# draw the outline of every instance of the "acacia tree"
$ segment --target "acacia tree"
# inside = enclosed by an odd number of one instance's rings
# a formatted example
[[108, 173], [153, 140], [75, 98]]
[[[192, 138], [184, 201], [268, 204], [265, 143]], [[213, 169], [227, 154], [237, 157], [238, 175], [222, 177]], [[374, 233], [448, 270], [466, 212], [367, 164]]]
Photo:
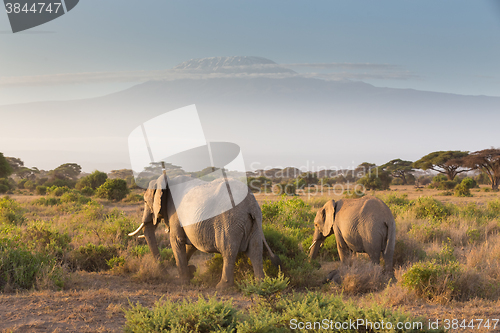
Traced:
[[471, 168], [465, 167], [464, 162], [464, 158], [468, 156], [469, 153], [465, 151], [436, 151], [425, 156], [413, 163], [413, 168], [417, 169], [428, 170], [432, 170], [442, 174], [446, 175], [449, 181], [452, 181], [459, 173], [471, 171]]
[[66, 179], [75, 180], [77, 177], [81, 172], [81, 166], [75, 163], [67, 163], [61, 165], [55, 169], [50, 171], [49, 174], [53, 179]]
[[381, 168], [389, 173], [392, 177], [399, 178], [402, 180], [403, 185], [408, 185], [408, 180], [407, 178], [414, 169], [412, 166], [414, 162], [398, 159], [394, 159], [381, 166]]
[[4, 156], [3, 153], [0, 153], [0, 178], [6, 178], [11, 174], [13, 170], [8, 161]]
[[500, 181], [500, 149], [490, 148], [492, 149], [486, 149], [479, 151], [474, 152], [468, 155], [464, 160], [465, 164], [469, 167], [475, 169], [479, 169], [487, 175], [490, 180], [493, 190], [498, 190]]

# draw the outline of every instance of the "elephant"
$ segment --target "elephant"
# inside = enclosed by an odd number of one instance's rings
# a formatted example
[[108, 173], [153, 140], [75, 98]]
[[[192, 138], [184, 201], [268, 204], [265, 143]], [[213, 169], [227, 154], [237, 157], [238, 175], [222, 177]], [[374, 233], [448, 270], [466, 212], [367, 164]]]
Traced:
[[[253, 267], [255, 277], [259, 279], [264, 278], [263, 263], [263, 244], [267, 247], [273, 265], [280, 266], [280, 259], [271, 250], [265, 239], [262, 227], [262, 212], [254, 196], [248, 189], [247, 185], [233, 179], [218, 179], [208, 183], [188, 176], [178, 176], [169, 180], [166, 174], [162, 174], [156, 181], [151, 181], [144, 195], [144, 210], [141, 226], [136, 230], [128, 235], [133, 236], [143, 229], [146, 240], [151, 252], [155, 257], [159, 259], [159, 251], [155, 235], [155, 229], [163, 218], [169, 230], [170, 240], [179, 274], [180, 279], [184, 282], [189, 282], [191, 273], [188, 264], [190, 257], [198, 250], [208, 253], [220, 253], [223, 258], [223, 269], [221, 278], [216, 289], [223, 289], [234, 285], [234, 266], [238, 252], [245, 252], [250, 259]], [[240, 192], [247, 195], [242, 201], [230, 209], [210, 218], [202, 218], [204, 212], [209, 211], [221, 203], [219, 198], [229, 186], [233, 189], [239, 188]], [[171, 190], [173, 185], [179, 193], [179, 185], [183, 194], [181, 202], [174, 201], [175, 195]]]
[[395, 246], [396, 231], [395, 220], [389, 207], [380, 199], [366, 196], [358, 199], [345, 199], [337, 201], [331, 200], [325, 203], [323, 207], [317, 212], [314, 222], [315, 230], [309, 256], [313, 260], [318, 254], [319, 250], [326, 238], [335, 233], [338, 252], [341, 260], [345, 264], [351, 252], [358, 253], [367, 253], [371, 261], [376, 264], [380, 264], [380, 254], [382, 253], [385, 263], [385, 272], [393, 273], [393, 258]]

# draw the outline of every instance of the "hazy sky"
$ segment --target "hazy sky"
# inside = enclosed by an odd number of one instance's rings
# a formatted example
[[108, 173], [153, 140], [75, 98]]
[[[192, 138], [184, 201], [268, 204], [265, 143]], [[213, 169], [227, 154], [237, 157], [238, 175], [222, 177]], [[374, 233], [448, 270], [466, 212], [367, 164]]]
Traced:
[[[6, 13], [0, 13], [0, 105], [49, 100], [68, 100], [100, 96], [119, 91], [145, 81], [189, 59], [233, 55], [265, 57], [309, 77], [363, 81], [379, 87], [409, 88], [421, 90], [470, 95], [500, 96], [500, 3], [494, 0], [392, 0], [323, 0], [319, 1], [263, 0], [178, 0], [174, 1], [146, 0], [82, 0], [72, 11], [55, 20], [24, 32], [12, 34]], [[0, 151], [18, 153], [24, 142], [3, 140], [0, 132]], [[480, 149], [499, 144], [484, 135], [481, 142], [462, 149]], [[375, 160], [374, 153], [352, 143], [354, 154]], [[456, 126], [466, 128], [470, 120], [451, 118]], [[20, 155], [30, 165], [38, 165], [35, 155]], [[419, 153], [448, 148], [431, 144]], [[304, 165], [304, 161], [295, 161], [291, 157], [283, 160], [285, 164]], [[451, 126], [442, 130], [445, 138], [455, 134]], [[402, 157], [399, 150], [387, 151], [387, 156]], [[346, 157], [338, 163], [349, 166], [353, 158]], [[412, 124], [411, 117], [401, 120], [402, 124]], [[422, 157], [410, 154], [405, 158], [412, 159]], [[54, 163], [68, 159], [61, 155]], [[43, 168], [57, 167], [47, 162]], [[28, 145], [33, 136], [25, 139]]]
[[[0, 105], [39, 100], [70, 99], [97, 96], [124, 89], [139, 82], [130, 72], [168, 69], [181, 62], [194, 58], [237, 55], [252, 55], [265, 57], [282, 64], [352, 63], [389, 65], [389, 70], [371, 69], [297, 67], [292, 69], [302, 73], [326, 73], [335, 78], [362, 80], [375, 85], [464, 94], [500, 96], [500, 6], [493, 0], [464, 1], [460, 0], [376, 1], [289, 1], [235, 1], [207, 0], [197, 1], [107, 0], [84, 0], [75, 9], [58, 19], [25, 32], [11, 34], [6, 13], [0, 16]], [[90, 80], [77, 76], [72, 80], [73, 84], [56, 85], [53, 81], [55, 75], [96, 72], [119, 75], [120, 79]]]

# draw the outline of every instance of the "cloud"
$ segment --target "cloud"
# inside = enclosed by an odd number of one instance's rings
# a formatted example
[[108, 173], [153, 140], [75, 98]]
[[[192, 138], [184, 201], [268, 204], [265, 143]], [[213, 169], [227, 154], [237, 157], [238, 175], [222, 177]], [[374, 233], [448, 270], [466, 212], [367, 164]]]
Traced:
[[[238, 66], [222, 66], [213, 71], [209, 71], [202, 69], [177, 69], [142, 71], [91, 72], [58, 74], [31, 76], [22, 76], [0, 77], [0, 87], [31, 86], [42, 86], [69, 84], [107, 83], [112, 82], [143, 82], [155, 80], [198, 79], [221, 78], [255, 78], [259, 77], [272, 78], [285, 78], [294, 77], [315, 78], [327, 80], [365, 80], [369, 79], [386, 80], [405, 80], [418, 78], [418, 75], [405, 70], [401, 70], [397, 66], [386, 64], [354, 63], [295, 63], [291, 64], [261, 64]], [[318, 69], [340, 69], [343, 71], [325, 72], [313, 72], [297, 73], [286, 67], [306, 67]]]

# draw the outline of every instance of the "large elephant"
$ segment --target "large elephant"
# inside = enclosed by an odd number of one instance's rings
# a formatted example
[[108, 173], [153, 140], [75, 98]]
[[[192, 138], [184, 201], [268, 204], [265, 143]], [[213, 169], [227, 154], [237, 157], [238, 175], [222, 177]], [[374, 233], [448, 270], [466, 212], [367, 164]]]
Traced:
[[[234, 266], [238, 252], [246, 252], [251, 261], [256, 278], [264, 278], [263, 263], [263, 243], [269, 252], [271, 260], [276, 266], [280, 264], [279, 259], [270, 249], [264, 237], [262, 226], [262, 214], [259, 206], [255, 198], [246, 185], [238, 181], [230, 179], [219, 179], [208, 183], [185, 176], [179, 176], [168, 180], [167, 175], [161, 175], [157, 181], [152, 181], [145, 193], [144, 198], [145, 202], [142, 223], [138, 229], [128, 235], [133, 236], [144, 228], [144, 235], [151, 251], [155, 257], [160, 257], [155, 235], [156, 228], [161, 220], [165, 221], [170, 231], [170, 241], [179, 272], [179, 277], [185, 282], [189, 281], [190, 272], [188, 266], [189, 259], [196, 250], [209, 253], [220, 253], [223, 258], [223, 266], [222, 277], [216, 288], [221, 289], [234, 285]], [[230, 189], [238, 189], [245, 195], [244, 199], [232, 208], [217, 215], [209, 218], [203, 218], [207, 211], [211, 211], [223, 202], [219, 199]], [[174, 197], [182, 191], [182, 200], [174, 201]], [[172, 193], [170, 189], [174, 185], [176, 193]]]
[[360, 253], [367, 253], [373, 263], [380, 264], [380, 254], [382, 253], [385, 263], [385, 271], [389, 273], [393, 272], [393, 257], [395, 246], [395, 238], [396, 232], [395, 221], [391, 211], [385, 203], [376, 197], [364, 197], [357, 199], [347, 199], [336, 201], [330, 200], [318, 211], [314, 221], [315, 229], [313, 240], [310, 250], [309, 257], [314, 259], [327, 236], [335, 234], [338, 251], [341, 261], [345, 262], [351, 252]]

